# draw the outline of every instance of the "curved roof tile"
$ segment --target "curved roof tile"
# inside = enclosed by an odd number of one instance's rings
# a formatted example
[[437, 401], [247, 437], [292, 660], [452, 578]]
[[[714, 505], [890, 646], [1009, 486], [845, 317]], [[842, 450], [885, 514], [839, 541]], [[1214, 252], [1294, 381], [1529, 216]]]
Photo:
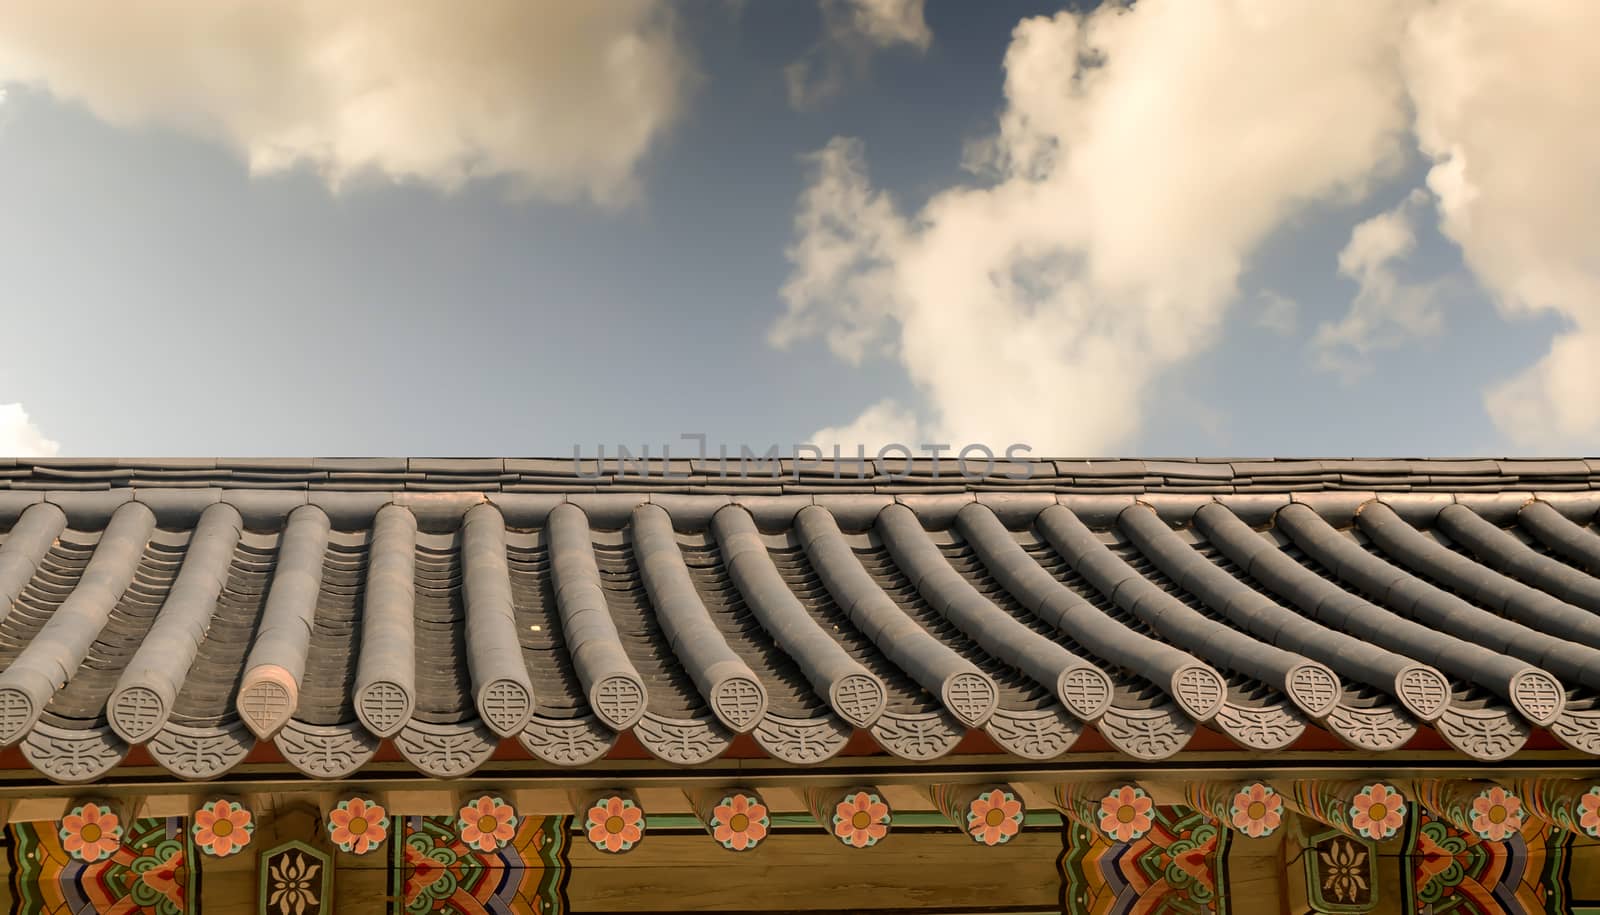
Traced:
[[[1055, 758], [1092, 728], [1117, 750], [1142, 760], [1168, 758], [1205, 726], [1254, 751], [1286, 746], [1312, 726], [1374, 753], [1395, 752], [1426, 727], [1472, 758], [1506, 758], [1542, 726], [1570, 747], [1600, 756], [1600, 631], [1594, 621], [1600, 539], [1590, 527], [1600, 495], [1514, 494], [1525, 481], [1577, 482], [1595, 471], [1583, 462], [1513, 462], [1497, 468], [1425, 462], [1123, 463], [1057, 462], [1040, 468], [1053, 492], [990, 487], [953, 495], [922, 478], [895, 481], [896, 493], [784, 494], [653, 492], [561, 491], [560, 462], [407, 462], [359, 471], [387, 488], [331, 490], [339, 462], [213, 462], [197, 469], [154, 463], [16, 463], [0, 466], [0, 735], [43, 773], [64, 783], [99, 779], [139, 743], [179, 778], [213, 779], [240, 762], [258, 739], [271, 739], [289, 763], [313, 778], [343, 778], [368, 763], [385, 737], [420, 771], [445, 778], [471, 774], [507, 737], [556, 766], [597, 761], [627, 729], [659, 759], [689, 766], [714, 759], [743, 731], [769, 754], [800, 766], [828, 760], [862, 727], [894, 756], [936, 759], [974, 727], [1022, 758]], [[1502, 493], [1371, 494], [1340, 481], [1442, 480], [1467, 472], [1500, 480]], [[1263, 495], [1193, 492], [1192, 483], [1317, 480], [1336, 491]], [[506, 493], [532, 476], [545, 481], [546, 495]], [[316, 495], [260, 489], [267, 484], [317, 486]], [[417, 478], [454, 491], [418, 492]], [[187, 489], [139, 488], [161, 479]], [[828, 476], [800, 476], [823, 490]]]

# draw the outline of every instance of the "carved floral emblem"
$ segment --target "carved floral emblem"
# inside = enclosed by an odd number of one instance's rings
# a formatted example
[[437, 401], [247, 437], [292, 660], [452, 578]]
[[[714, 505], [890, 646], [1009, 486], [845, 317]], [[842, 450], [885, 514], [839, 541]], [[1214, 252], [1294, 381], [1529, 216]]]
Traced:
[[1503, 841], [1508, 835], [1521, 831], [1523, 818], [1520, 799], [1498, 786], [1493, 786], [1480, 793], [1472, 802], [1472, 827], [1479, 837], [1493, 841]]
[[584, 825], [589, 841], [601, 850], [613, 853], [627, 852], [642, 839], [646, 826], [643, 810], [630, 798], [613, 795], [604, 799], [587, 811]]
[[888, 805], [875, 794], [867, 791], [858, 791], [847, 795], [836, 805], [832, 821], [834, 835], [847, 845], [858, 848], [873, 846], [887, 835], [891, 816]]
[[1104, 833], [1120, 842], [1128, 842], [1143, 836], [1153, 827], [1151, 813], [1154, 803], [1141, 788], [1125, 785], [1102, 798], [1100, 805], [1100, 828]]
[[483, 795], [458, 810], [458, 834], [464, 844], [484, 852], [491, 852], [511, 841], [515, 834], [517, 819], [513, 808], [499, 797]]
[[1592, 837], [1600, 837], [1600, 786], [1592, 788], [1580, 797], [1578, 805], [1579, 818], [1578, 825], [1584, 832]]
[[1238, 792], [1233, 797], [1230, 813], [1232, 826], [1247, 836], [1254, 838], [1259, 838], [1271, 835], [1281, 824], [1283, 799], [1270, 787], [1258, 782]]
[[390, 824], [390, 820], [384, 807], [360, 796], [343, 800], [333, 809], [329, 811], [327, 825], [331, 840], [342, 851], [359, 855], [365, 854], [383, 843], [387, 837]]
[[73, 858], [92, 863], [111, 856], [121, 847], [123, 830], [118, 817], [108, 809], [96, 803], [90, 802], [74, 808], [60, 821], [58, 832], [63, 847]]
[[1403, 825], [1406, 810], [1405, 801], [1399, 791], [1383, 783], [1375, 783], [1364, 788], [1354, 797], [1349, 812], [1351, 826], [1358, 833], [1374, 840], [1382, 840], [1394, 836]]
[[191, 829], [195, 846], [208, 854], [218, 857], [224, 857], [240, 851], [250, 843], [255, 828], [251, 812], [242, 805], [226, 799], [219, 799], [206, 803], [194, 814]]
[[770, 817], [767, 807], [748, 795], [741, 793], [734, 793], [712, 808], [711, 824], [714, 839], [730, 850], [741, 851], [753, 847], [765, 838], [770, 827]]
[[993, 846], [1005, 843], [1019, 832], [1023, 822], [1024, 814], [1022, 803], [1009, 792], [996, 788], [988, 792], [980, 794], [969, 803], [965, 819], [967, 831], [974, 840], [988, 846]]

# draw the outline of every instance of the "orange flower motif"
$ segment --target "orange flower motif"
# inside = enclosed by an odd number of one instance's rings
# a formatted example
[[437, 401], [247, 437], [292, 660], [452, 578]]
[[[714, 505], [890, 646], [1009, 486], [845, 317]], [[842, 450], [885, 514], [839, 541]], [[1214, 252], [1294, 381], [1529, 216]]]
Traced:
[[1592, 837], [1600, 837], [1600, 787], [1596, 787], [1583, 794], [1579, 801], [1579, 826], [1584, 832]]
[[515, 834], [517, 818], [512, 807], [500, 798], [484, 795], [460, 809], [458, 813], [458, 834], [463, 843], [484, 852], [490, 852], [511, 841]]
[[749, 796], [742, 793], [734, 793], [713, 807], [711, 821], [714, 839], [725, 847], [737, 851], [742, 851], [755, 846], [766, 836], [770, 825], [770, 816], [766, 807]]
[[865, 791], [859, 791], [846, 797], [836, 805], [832, 823], [834, 835], [847, 845], [858, 848], [873, 846], [887, 835], [891, 817], [888, 805], [875, 794]]
[[631, 799], [613, 795], [587, 810], [585, 825], [588, 838], [598, 849], [612, 853], [626, 852], [642, 840], [646, 825], [644, 813]]
[[974, 840], [988, 846], [1003, 844], [1019, 832], [1023, 822], [1024, 814], [1021, 802], [1008, 792], [997, 788], [975, 798], [970, 804], [966, 816], [966, 829]]
[[1497, 785], [1481, 793], [1472, 802], [1472, 828], [1481, 838], [1493, 841], [1502, 841], [1509, 835], [1520, 831], [1522, 825], [1521, 800]]
[[1394, 836], [1404, 823], [1406, 804], [1404, 797], [1394, 788], [1383, 783], [1375, 783], [1366, 787], [1353, 799], [1349, 813], [1352, 828], [1358, 833], [1374, 840], [1382, 840]]
[[1125, 785], [1101, 799], [1100, 816], [1100, 827], [1104, 833], [1120, 842], [1128, 842], [1141, 837], [1152, 828], [1153, 822], [1151, 815], [1154, 803], [1141, 788]]
[[384, 807], [360, 796], [341, 801], [334, 809], [329, 811], [327, 826], [332, 842], [345, 852], [361, 855], [382, 844], [386, 838], [390, 822]]
[[109, 857], [120, 848], [123, 832], [117, 816], [106, 808], [91, 802], [75, 808], [60, 821], [58, 833], [63, 849], [73, 857], [91, 863]]
[[1272, 788], [1258, 782], [1235, 794], [1230, 810], [1232, 826], [1252, 839], [1269, 836], [1280, 826], [1283, 800]]
[[192, 833], [195, 845], [205, 852], [217, 857], [224, 857], [242, 849], [250, 843], [254, 828], [252, 813], [241, 805], [225, 799], [219, 799], [206, 804], [193, 815]]

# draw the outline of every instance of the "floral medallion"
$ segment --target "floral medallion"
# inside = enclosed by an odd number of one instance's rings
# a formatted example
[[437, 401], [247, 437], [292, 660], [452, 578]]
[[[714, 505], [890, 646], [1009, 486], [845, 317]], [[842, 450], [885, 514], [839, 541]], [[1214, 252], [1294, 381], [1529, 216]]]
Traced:
[[251, 812], [239, 803], [225, 799], [218, 799], [207, 803], [194, 813], [191, 829], [194, 845], [204, 853], [217, 857], [224, 857], [236, 853], [249, 845], [255, 828]]
[[515, 836], [518, 820], [512, 807], [497, 796], [483, 795], [465, 805], [458, 811], [457, 826], [459, 835], [463, 843], [482, 852], [492, 852], [509, 842]]
[[1406, 809], [1406, 801], [1402, 794], [1393, 787], [1383, 783], [1374, 783], [1363, 788], [1354, 798], [1348, 812], [1352, 828], [1360, 835], [1375, 840], [1382, 840], [1394, 836], [1404, 824]]
[[728, 849], [742, 851], [752, 848], [765, 838], [771, 825], [768, 808], [756, 798], [741, 792], [734, 792], [713, 806], [708, 824], [714, 839]]
[[1580, 797], [1578, 804], [1578, 825], [1583, 832], [1592, 837], [1600, 837], [1600, 785], [1591, 788]]
[[1153, 802], [1141, 788], [1125, 785], [1104, 796], [1100, 802], [1099, 828], [1108, 836], [1120, 842], [1128, 842], [1141, 837], [1149, 831], [1153, 824], [1151, 816]]
[[1471, 824], [1474, 832], [1481, 838], [1493, 841], [1501, 841], [1510, 835], [1521, 831], [1523, 816], [1521, 810], [1521, 799], [1497, 785], [1483, 790], [1472, 802]]
[[1231, 824], [1235, 829], [1252, 838], [1262, 838], [1270, 835], [1280, 826], [1282, 819], [1283, 798], [1272, 788], [1257, 781], [1233, 796], [1230, 812]]
[[869, 847], [875, 845], [887, 835], [891, 818], [889, 807], [876, 793], [862, 790], [846, 794], [836, 805], [832, 817], [832, 832], [842, 843], [855, 848]]
[[327, 828], [332, 842], [343, 852], [361, 855], [379, 847], [387, 838], [390, 826], [390, 820], [384, 807], [368, 799], [358, 796], [342, 800], [328, 813]]
[[599, 799], [586, 812], [584, 827], [588, 839], [597, 849], [610, 853], [619, 853], [629, 851], [642, 839], [647, 826], [644, 812], [632, 798], [616, 795], [609, 795]]
[[109, 857], [122, 846], [123, 828], [117, 815], [100, 803], [88, 802], [73, 808], [59, 823], [58, 833], [63, 849], [75, 859], [90, 863], [96, 862]]
[[981, 793], [970, 802], [965, 817], [966, 831], [975, 841], [988, 846], [994, 846], [1006, 843], [1020, 831], [1025, 815], [1021, 801], [1011, 792], [997, 787], [987, 792]]

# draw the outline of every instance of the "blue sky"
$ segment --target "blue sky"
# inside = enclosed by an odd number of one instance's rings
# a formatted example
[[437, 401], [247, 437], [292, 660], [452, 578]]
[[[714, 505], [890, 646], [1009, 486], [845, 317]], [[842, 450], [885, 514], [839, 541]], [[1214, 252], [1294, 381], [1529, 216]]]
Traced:
[[[200, 73], [221, 88], [189, 97], [185, 71], [160, 44], [109, 62], [87, 51], [95, 25], [32, 17], [0, 49], [0, 406], [0, 445], [72, 455], [412, 454], [561, 454], [624, 442], [657, 446], [690, 431], [736, 445], [898, 439], [1038, 443], [1036, 452], [1157, 455], [1460, 454], [1585, 450], [1600, 424], [1586, 407], [1585, 356], [1533, 379], [1559, 335], [1587, 346], [1600, 265], [1538, 235], [1596, 228], [1566, 209], [1600, 201], [1586, 134], [1529, 180], [1561, 183], [1559, 213], [1529, 212], [1476, 163], [1545, 154], [1465, 124], [1440, 97], [1453, 60], [1564, 54], [1566, 22], [1474, 30], [1477, 12], [1422, 4], [1411, 19], [1262, 25], [1325, 47], [1326, 72], [1284, 76], [1306, 102], [1286, 101], [1229, 69], [1186, 76], [1185, 53], [1162, 54], [1164, 35], [1205, 32], [1169, 2], [1098, 12], [1049, 3], [882, 0], [676, 5], [628, 1], [628, 15], [529, 27], [530, 56], [564, 27], [600, 44], [644, 33], [672, 58], [650, 73], [654, 122], [631, 100], [586, 89], [583, 65], [507, 63], [504, 79], [542, 81], [525, 134], [508, 140], [470, 119], [470, 89], [502, 75], [491, 59], [460, 94], [405, 103], [375, 151], [340, 152], [348, 127], [309, 115], [334, 79], [259, 88], [273, 64]], [[1331, 345], [1318, 329], [1349, 315], [1361, 284], [1339, 265], [1358, 225], [1392, 211], [1401, 239], [1370, 233], [1375, 279], [1358, 347]], [[1248, 171], [1201, 167], [1208, 142], [1159, 117], [1215, 102], [1219, 129], [1232, 122]], [[1370, 49], [1420, 32], [1449, 39], [1393, 51], [1395, 79], [1319, 94], [1389, 58]], [[950, 288], [1010, 270], [1017, 287], [995, 299], [941, 297], [937, 272], [950, 268]], [[1561, 131], [1600, 109], [1583, 93], [1530, 113]], [[864, 353], [829, 345], [828, 331], [878, 307]], [[1212, 93], [1157, 102], [1133, 129], [1115, 122], [1142, 99], [1187, 82]], [[809, 236], [849, 255], [846, 275], [793, 255]], [[1239, 51], [1249, 24], [1193, 39], [1211, 61]], [[1019, 22], [1029, 18], [1037, 62], [1006, 76]], [[434, 80], [374, 63], [344, 69], [378, 85]], [[1305, 136], [1272, 137], [1279, 103], [1305, 106]], [[1014, 171], [962, 167], [998, 135]], [[330, 29], [362, 29], [345, 20], [286, 30], [280, 52]], [[792, 312], [812, 331], [775, 346], [772, 331]], [[600, 178], [594, 150], [640, 148]], [[1188, 250], [1239, 263], [1232, 273], [1181, 262]], [[796, 98], [789, 82], [799, 60], [810, 67], [812, 98]], [[588, 133], [568, 156], [549, 116]], [[855, 141], [855, 159], [816, 157], [837, 137]], [[1328, 133], [1365, 131], [1372, 143], [1342, 151]], [[1519, 260], [1494, 248], [1499, 233], [1528, 241]], [[1469, 195], [1448, 184], [1452, 162], [1472, 179]], [[469, 138], [440, 154], [428, 150], [451, 130]], [[874, 210], [842, 192], [853, 186], [885, 201]], [[1052, 93], [1077, 100], [1054, 126]], [[1133, 212], [1141, 225], [1112, 232], [1103, 224]], [[1055, 151], [1023, 168], [1041, 135]], [[651, 122], [646, 141], [609, 136]], [[1194, 191], [1210, 181], [1239, 184], [1222, 195]], [[1089, 69], [1074, 41], [1104, 56]], [[878, 404], [893, 420], [856, 421]], [[1459, 95], [1494, 111], [1501, 98]], [[1106, 197], [1079, 213], [1076, 196]], [[1124, 264], [1121, 281], [1094, 265]], [[286, 163], [261, 158], [290, 144]]]

